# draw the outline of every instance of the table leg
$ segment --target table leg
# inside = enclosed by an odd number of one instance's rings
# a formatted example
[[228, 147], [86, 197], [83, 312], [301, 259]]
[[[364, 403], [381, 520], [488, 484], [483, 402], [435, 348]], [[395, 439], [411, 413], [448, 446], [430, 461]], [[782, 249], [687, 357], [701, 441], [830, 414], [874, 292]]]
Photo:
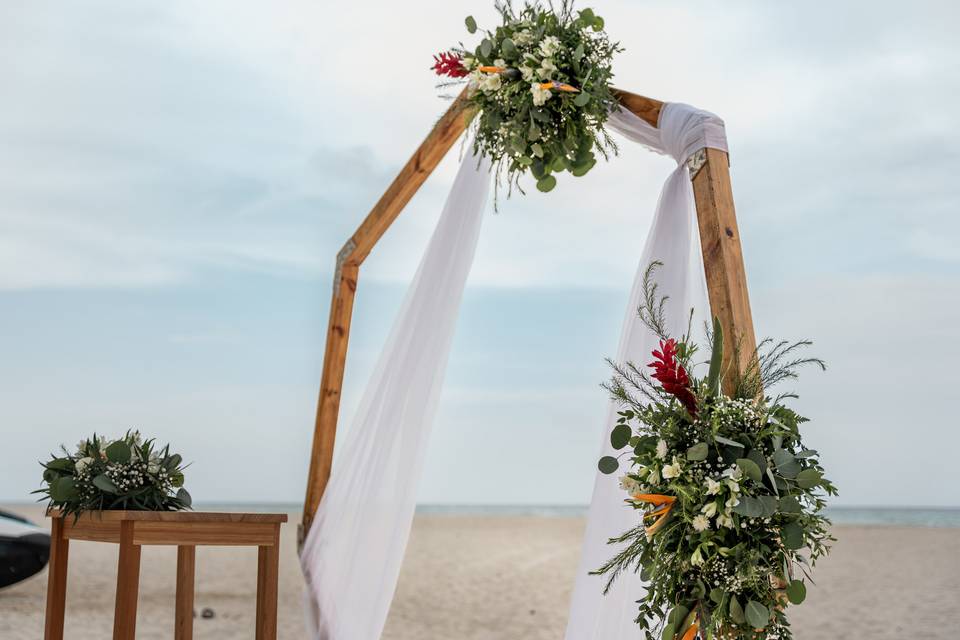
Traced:
[[134, 640], [136, 628], [141, 546], [133, 544], [134, 521], [122, 521], [121, 525], [117, 579], [113, 640]]
[[175, 640], [193, 640], [193, 623], [195, 580], [195, 560], [196, 546], [178, 546], [176, 591]]
[[278, 582], [279, 572], [279, 525], [277, 525], [273, 546], [260, 546], [258, 557], [257, 614], [256, 629], [256, 640], [276, 640], [277, 632]]
[[64, 630], [65, 603], [68, 563], [69, 541], [63, 534], [63, 517], [52, 517], [50, 555], [48, 565], [48, 580], [44, 640], [63, 640]]

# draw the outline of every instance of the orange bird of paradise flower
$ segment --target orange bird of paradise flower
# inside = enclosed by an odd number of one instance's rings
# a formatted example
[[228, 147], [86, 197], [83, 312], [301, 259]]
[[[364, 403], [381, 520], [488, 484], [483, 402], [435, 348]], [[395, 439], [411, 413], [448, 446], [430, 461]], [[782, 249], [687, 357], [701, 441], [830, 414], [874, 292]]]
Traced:
[[654, 509], [644, 515], [644, 522], [648, 519], [654, 519], [653, 523], [645, 527], [645, 531], [648, 538], [651, 537], [665, 525], [676, 500], [676, 497], [656, 494], [637, 494], [632, 497], [632, 501], [645, 503], [654, 507]]
[[544, 82], [540, 84], [541, 89], [553, 89], [564, 92], [573, 93], [578, 93], [580, 90], [568, 84], [562, 83], [555, 81], [549, 82]]

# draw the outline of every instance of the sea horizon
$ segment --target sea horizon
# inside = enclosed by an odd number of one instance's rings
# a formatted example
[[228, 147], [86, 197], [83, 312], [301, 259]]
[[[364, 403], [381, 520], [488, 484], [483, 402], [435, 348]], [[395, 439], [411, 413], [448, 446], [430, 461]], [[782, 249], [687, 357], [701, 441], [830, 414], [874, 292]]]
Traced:
[[[939, 527], [960, 528], [960, 507], [869, 506], [842, 506], [826, 507], [825, 513], [835, 525]], [[416, 514], [458, 517], [523, 517], [574, 518], [585, 517], [589, 507], [585, 504], [472, 504], [422, 503], [416, 506]], [[194, 504], [197, 510], [249, 511], [253, 512], [272, 511], [300, 511], [303, 507], [302, 503], [281, 501], [273, 502], [200, 501]], [[9, 507], [41, 506], [31, 501], [0, 501], [0, 508]]]

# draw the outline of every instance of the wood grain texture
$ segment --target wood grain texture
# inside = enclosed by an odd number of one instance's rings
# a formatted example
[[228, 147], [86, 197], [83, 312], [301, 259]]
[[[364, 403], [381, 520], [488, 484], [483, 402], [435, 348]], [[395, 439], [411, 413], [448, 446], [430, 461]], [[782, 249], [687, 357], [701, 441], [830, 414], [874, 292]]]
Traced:
[[260, 546], [258, 554], [258, 566], [256, 640], [276, 640], [277, 634], [277, 621], [279, 570], [279, 532], [270, 546]]
[[136, 623], [139, 589], [141, 546], [134, 544], [134, 521], [127, 520], [121, 523], [114, 619], [113, 640], [134, 640], [136, 632]]
[[56, 518], [51, 521], [51, 537], [50, 554], [48, 564], [48, 577], [44, 640], [63, 640], [64, 634], [65, 604], [68, 567], [69, 541], [63, 534], [63, 519]]
[[716, 149], [706, 149], [707, 161], [694, 178], [693, 185], [711, 311], [719, 320], [724, 332], [723, 389], [725, 393], [732, 393], [737, 371], [743, 371], [757, 348], [747, 286], [746, 276], [729, 172], [729, 161], [726, 153]]
[[328, 329], [305, 499], [302, 534], [308, 529], [330, 476], [353, 307], [360, 266], [375, 245], [467, 127], [476, 112], [468, 105], [466, 88], [454, 101], [404, 166], [347, 243], [338, 258]]
[[[261, 523], [283, 523], [288, 521], [288, 515], [284, 513], [249, 513], [227, 512], [185, 511], [145, 511], [110, 510], [106, 511], [94, 511], [82, 513], [77, 521], [82, 524], [87, 523], [92, 524], [106, 522], [129, 521], [177, 522]], [[68, 523], [73, 523], [75, 517], [69, 516], [64, 517], [59, 511], [52, 511], [48, 516], [54, 519], [63, 518]]]
[[195, 568], [196, 546], [178, 546], [175, 609], [174, 640], [193, 640], [193, 624], [195, 585]]
[[138, 545], [163, 545], [174, 546], [185, 545], [208, 546], [257, 546], [273, 544], [275, 533], [279, 528], [279, 523], [258, 522], [164, 522], [138, 521], [134, 530], [134, 543]]
[[621, 105], [654, 127], [658, 127], [660, 112], [664, 104], [664, 102], [615, 88], [611, 90], [618, 99]]
[[[332, 462], [354, 297], [361, 263], [466, 127], [475, 113], [467, 106], [465, 91], [457, 99], [410, 159], [347, 244], [338, 265], [338, 274], [331, 310], [311, 456], [300, 541], [305, 537], [329, 479]], [[724, 388], [729, 391], [732, 378], [731, 362], [740, 367], [755, 349], [755, 341], [734, 209], [726, 153], [709, 149], [706, 164], [695, 178], [694, 185], [703, 252], [712, 309], [720, 319], [725, 331], [726, 369]], [[614, 93], [623, 106], [653, 126], [657, 126], [664, 102], [615, 88]]]
[[324, 490], [331, 471], [341, 396], [354, 301], [359, 273], [359, 267], [347, 263], [340, 271], [340, 279], [335, 288], [331, 304], [321, 381], [314, 430], [303, 517], [304, 527], [308, 528]]

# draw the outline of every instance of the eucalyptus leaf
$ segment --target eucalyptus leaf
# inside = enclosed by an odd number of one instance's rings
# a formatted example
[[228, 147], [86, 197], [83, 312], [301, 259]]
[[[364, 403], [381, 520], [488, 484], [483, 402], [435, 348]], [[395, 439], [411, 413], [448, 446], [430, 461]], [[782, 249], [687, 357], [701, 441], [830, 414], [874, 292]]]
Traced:
[[760, 482], [762, 478], [762, 473], [759, 465], [755, 461], [748, 458], [739, 458], [735, 462], [747, 476], [756, 482]]
[[492, 42], [488, 39], [484, 39], [481, 43], [480, 48], [480, 53], [484, 58], [488, 58], [492, 52], [493, 46]]
[[709, 456], [709, 447], [707, 443], [703, 442], [699, 442], [688, 448], [686, 455], [688, 461], [703, 461]]
[[806, 588], [804, 583], [799, 580], [792, 580], [786, 589], [787, 597], [792, 604], [799, 605], [806, 599]]
[[729, 607], [729, 612], [731, 620], [737, 624], [744, 624], [746, 620], [744, 611], [738, 600], [735, 596], [731, 596]]
[[465, 25], [468, 31], [471, 35], [477, 31], [477, 24], [475, 18], [472, 16], [467, 16], [465, 19]]
[[822, 476], [820, 472], [814, 469], [805, 469], [796, 475], [796, 482], [801, 488], [810, 489], [820, 484], [822, 480]]
[[573, 100], [574, 104], [579, 107], [583, 107], [587, 105], [591, 99], [591, 95], [586, 92], [582, 91]]
[[800, 504], [796, 497], [791, 495], [782, 496], [779, 502], [779, 509], [781, 513], [800, 513], [802, 509]]
[[188, 507], [192, 506], [192, 498], [188, 491], [180, 487], [176, 495], [178, 500], [184, 504], [184, 506]]
[[631, 428], [628, 425], [620, 424], [613, 429], [610, 436], [610, 440], [612, 447], [616, 450], [622, 449], [628, 445], [632, 432]]
[[518, 51], [513, 40], [509, 38], [505, 38], [501, 43], [501, 52], [505, 58], [514, 58], [518, 55]]
[[661, 638], [663, 640], [672, 640], [675, 638], [676, 634], [675, 626], [672, 624], [668, 624], [664, 626], [662, 631]]
[[804, 531], [802, 527], [795, 522], [789, 522], [781, 528], [781, 540], [785, 548], [792, 550], [796, 550], [802, 548], [804, 544]]
[[716, 435], [718, 436], [714, 436], [714, 440], [719, 443], [743, 449], [746, 449], [745, 445], [738, 442], [722, 436]]
[[106, 493], [115, 494], [119, 493], [119, 489], [109, 477], [104, 474], [100, 474], [94, 477], [92, 482], [97, 488]]
[[619, 467], [619, 462], [615, 457], [609, 456], [603, 456], [598, 463], [598, 469], [603, 473], [608, 475], [617, 471]]
[[130, 445], [121, 439], [109, 445], [105, 451], [106, 456], [111, 462], [126, 463], [130, 461], [131, 455]]
[[548, 175], [538, 180], [536, 185], [537, 189], [542, 192], [548, 192], [552, 190], [556, 185], [556, 179], [553, 175]]
[[770, 613], [767, 607], [757, 601], [751, 600], [747, 603], [744, 612], [747, 622], [756, 629], [762, 629], [766, 627], [770, 620]]
[[54, 501], [61, 502], [67, 501], [77, 496], [74, 478], [67, 476], [62, 476], [54, 480], [50, 485], [50, 496]]

